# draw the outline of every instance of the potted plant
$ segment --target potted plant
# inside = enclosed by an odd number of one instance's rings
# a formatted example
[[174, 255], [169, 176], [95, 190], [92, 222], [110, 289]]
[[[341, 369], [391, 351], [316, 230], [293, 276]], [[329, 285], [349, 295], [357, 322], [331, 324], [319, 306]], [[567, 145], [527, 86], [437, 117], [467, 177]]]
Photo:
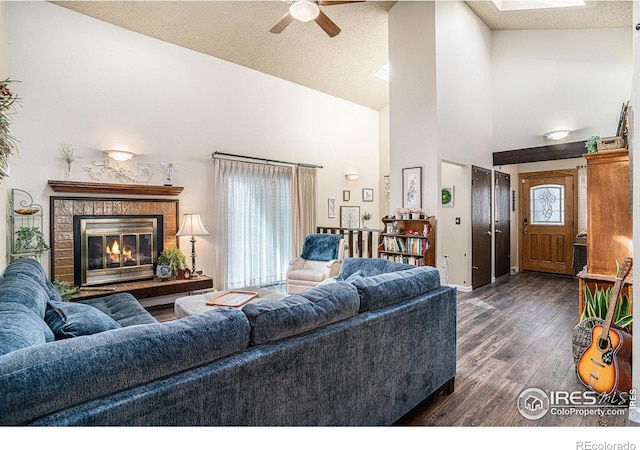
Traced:
[[176, 247], [171, 248], [167, 248], [162, 251], [158, 257], [157, 262], [158, 266], [170, 266], [170, 271], [169, 276], [177, 277], [179, 270], [184, 270], [187, 265], [186, 258], [182, 251]]
[[69, 301], [79, 290], [79, 288], [73, 285], [66, 281], [64, 281], [56, 277], [53, 284], [60, 294], [63, 301]]
[[365, 211], [365, 213], [361, 216], [363, 221], [363, 228], [367, 228], [367, 223], [370, 219], [371, 221], [372, 216], [371, 214]]
[[593, 136], [586, 140], [585, 146], [587, 149], [589, 154], [590, 153], [598, 153], [597, 142], [600, 138], [600, 136]]
[[15, 232], [16, 236], [14, 247], [16, 253], [33, 253], [39, 256], [40, 255], [49, 249], [42, 232], [38, 227], [22, 227]]

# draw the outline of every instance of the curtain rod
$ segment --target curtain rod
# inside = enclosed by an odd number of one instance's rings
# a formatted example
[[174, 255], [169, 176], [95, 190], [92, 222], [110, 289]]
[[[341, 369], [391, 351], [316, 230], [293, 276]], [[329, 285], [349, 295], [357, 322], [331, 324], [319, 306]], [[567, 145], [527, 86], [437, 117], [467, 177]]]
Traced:
[[316, 165], [312, 164], [302, 163], [297, 163], [275, 160], [249, 156], [239, 155], [220, 152], [216, 152], [212, 153], [212, 158], [214, 158], [218, 155], [237, 158], [249, 159], [258, 161], [262, 161], [268, 163], [276, 163], [283, 164], [292, 165], [310, 168], [323, 168], [323, 166]]

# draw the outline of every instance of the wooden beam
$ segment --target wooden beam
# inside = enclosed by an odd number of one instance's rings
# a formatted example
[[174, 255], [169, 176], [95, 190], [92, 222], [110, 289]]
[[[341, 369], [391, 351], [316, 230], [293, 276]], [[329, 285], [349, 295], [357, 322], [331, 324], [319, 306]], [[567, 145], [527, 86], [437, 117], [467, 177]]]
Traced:
[[587, 152], [585, 145], [586, 141], [579, 141], [577, 142], [567, 143], [543, 146], [498, 152], [493, 152], [493, 165], [496, 166], [544, 161], [567, 159], [580, 157]]

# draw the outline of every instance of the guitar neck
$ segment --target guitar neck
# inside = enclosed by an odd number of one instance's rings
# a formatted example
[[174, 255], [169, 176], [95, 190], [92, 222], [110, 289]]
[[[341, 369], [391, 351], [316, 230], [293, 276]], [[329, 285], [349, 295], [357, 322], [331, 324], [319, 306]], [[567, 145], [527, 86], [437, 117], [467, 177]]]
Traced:
[[616, 308], [619, 295], [625, 279], [629, 273], [632, 263], [632, 258], [626, 258], [623, 265], [620, 270], [615, 282], [612, 295], [604, 322], [602, 335], [607, 337], [612, 323]]

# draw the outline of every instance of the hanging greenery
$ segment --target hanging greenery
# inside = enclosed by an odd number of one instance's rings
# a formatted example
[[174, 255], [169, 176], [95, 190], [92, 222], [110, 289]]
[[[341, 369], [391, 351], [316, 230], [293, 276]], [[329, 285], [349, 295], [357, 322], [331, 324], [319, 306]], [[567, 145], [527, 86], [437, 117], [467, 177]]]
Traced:
[[0, 82], [0, 168], [7, 168], [8, 156], [14, 154], [19, 150], [17, 146], [18, 140], [9, 132], [9, 126], [11, 122], [11, 115], [16, 107], [20, 103], [21, 99], [10, 88], [11, 85], [19, 82], [8, 78]]

